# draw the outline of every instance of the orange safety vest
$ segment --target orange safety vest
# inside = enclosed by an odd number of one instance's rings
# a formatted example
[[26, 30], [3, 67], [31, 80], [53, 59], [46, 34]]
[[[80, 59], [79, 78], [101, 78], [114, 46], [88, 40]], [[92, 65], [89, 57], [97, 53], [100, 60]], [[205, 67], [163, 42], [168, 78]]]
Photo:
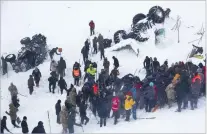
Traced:
[[78, 68], [77, 70], [73, 70], [74, 76], [78, 77], [80, 74], [80, 72]]
[[199, 79], [201, 83], [201, 79], [200, 75], [198, 75], [196, 76], [192, 79], [193, 84], [197, 78], [198, 79]]

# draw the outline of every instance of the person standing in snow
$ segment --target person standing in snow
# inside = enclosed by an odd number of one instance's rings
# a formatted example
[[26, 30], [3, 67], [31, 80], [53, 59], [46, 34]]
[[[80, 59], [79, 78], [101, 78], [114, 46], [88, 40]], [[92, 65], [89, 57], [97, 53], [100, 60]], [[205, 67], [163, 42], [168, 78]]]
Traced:
[[152, 82], [150, 82], [148, 86], [144, 89], [144, 94], [145, 104], [145, 108], [146, 112], [151, 112], [151, 111], [153, 107], [153, 106], [155, 99], [154, 101], [155, 97], [155, 91], [153, 87], [154, 87], [154, 83]]
[[60, 112], [60, 122], [62, 125], [63, 129], [63, 133], [66, 134], [67, 134], [68, 122], [68, 113], [67, 109], [63, 104], [62, 109]]
[[61, 55], [57, 53], [58, 49], [58, 47], [54, 48], [49, 52], [49, 53], [51, 60], [52, 60], [55, 53], [58, 55]]
[[55, 106], [56, 113], [57, 117], [57, 123], [60, 124], [62, 123], [60, 123], [60, 119], [61, 105], [61, 100], [58, 100]]
[[69, 100], [68, 100], [71, 105], [72, 103], [72, 106], [76, 107], [76, 99], [77, 93], [76, 92], [76, 88], [71, 84], [72, 89], [70, 93], [69, 94]]
[[88, 59], [88, 55], [89, 51], [86, 46], [83, 46], [82, 50], [81, 48], [81, 54], [82, 52], [84, 64], [86, 64], [86, 62]]
[[60, 80], [58, 82], [58, 86], [60, 87], [61, 95], [63, 94], [63, 89], [67, 90], [67, 84], [65, 80], [64, 81], [63, 77], [60, 77]]
[[15, 85], [11, 82], [11, 83], [8, 89], [9, 90], [11, 95], [11, 99], [14, 97], [12, 96], [17, 96], [18, 92], [18, 91]]
[[160, 67], [160, 65], [159, 60], [158, 62], [156, 57], [154, 57], [153, 65], [154, 71], [155, 72], [157, 72]]
[[29, 94], [32, 95], [34, 88], [34, 80], [32, 75], [30, 75], [28, 81]]
[[178, 108], [176, 112], [181, 112], [181, 107], [184, 100], [185, 94], [184, 88], [185, 89], [189, 88], [189, 86], [188, 77], [186, 73], [180, 73], [180, 77], [177, 79], [175, 88], [177, 99]]
[[174, 103], [175, 97], [175, 93], [174, 89], [175, 87], [173, 83], [169, 84], [165, 90], [168, 100], [168, 107], [171, 108], [172, 106], [173, 101]]
[[79, 86], [79, 80], [81, 77], [81, 72], [80, 68], [74, 68], [72, 73], [73, 75], [74, 81], [74, 85]]
[[38, 134], [42, 133], [46, 134], [43, 124], [42, 120], [41, 122], [40, 120], [38, 123], [38, 126], [37, 126], [33, 129], [32, 134], [34, 133], [34, 134], [38, 133]]
[[6, 110], [6, 114], [8, 114], [10, 116], [12, 125], [15, 127], [20, 128], [17, 124], [16, 126], [17, 117], [17, 113], [18, 109], [12, 104], [14, 103], [10, 103], [9, 106], [9, 110], [10, 108], [9, 114]]
[[[89, 118], [88, 118], [86, 113], [87, 107], [87, 103], [86, 105], [84, 100], [81, 100], [79, 110], [80, 115], [81, 119], [81, 124], [86, 124], [85, 125], [89, 122]], [[84, 122], [84, 120], [86, 120], [85, 123]]]
[[120, 101], [119, 97], [115, 95], [115, 91], [113, 95], [114, 97], [112, 99], [112, 108], [114, 119], [114, 125], [116, 125], [118, 121], [119, 115], [119, 113]]
[[76, 113], [75, 109], [71, 108], [68, 112], [68, 126], [69, 134], [74, 134], [74, 125], [82, 127], [82, 125], [75, 122]]
[[91, 63], [89, 66], [89, 68], [87, 68], [86, 73], [84, 79], [84, 83], [87, 77], [88, 80], [94, 79], [92, 80], [95, 80], [95, 75], [97, 71], [96, 68], [93, 67]]
[[196, 72], [193, 78], [192, 77], [190, 92], [191, 90], [191, 97], [190, 102], [191, 106], [191, 110], [194, 110], [194, 108], [197, 108], [197, 104], [199, 95], [201, 88], [201, 78], [199, 74], [197, 73]]
[[146, 69], [147, 75], [148, 76], [151, 74], [150, 69], [150, 59], [147, 55], [146, 57], [143, 64], [144, 64], [144, 68]]
[[50, 69], [51, 73], [53, 73], [57, 75], [58, 77], [58, 65], [56, 61], [54, 60], [52, 60], [50, 64]]
[[126, 113], [126, 117], [125, 121], [129, 121], [130, 120], [130, 116], [132, 107], [135, 103], [135, 102], [132, 97], [130, 93], [128, 93], [127, 95], [126, 93], [125, 102], [125, 107]]
[[98, 109], [97, 107], [98, 114], [100, 118], [100, 127], [102, 127], [102, 125], [106, 126], [106, 119], [108, 115], [107, 114], [107, 102], [106, 93], [102, 92], [99, 99], [98, 100], [99, 104], [98, 102]]
[[37, 87], [39, 87], [39, 83], [41, 76], [42, 78], [40, 70], [36, 67], [35, 66], [35, 70], [33, 70], [32, 74], [34, 78], [36, 86]]
[[9, 129], [7, 127], [6, 123], [7, 117], [5, 116], [3, 116], [3, 119], [1, 121], [1, 134], [4, 134], [4, 129], [5, 129], [9, 132], [11, 133]]
[[51, 76], [48, 78], [49, 84], [49, 92], [51, 92], [51, 85], [53, 90], [52, 92], [55, 93], [54, 91], [56, 87], [56, 83], [58, 80], [55, 76]]
[[62, 58], [64, 57], [61, 57], [59, 62], [58, 63], [58, 72], [60, 76], [60, 77], [64, 77], [65, 75], [66, 63], [64, 59]]
[[104, 69], [107, 75], [109, 75], [109, 71], [110, 63], [107, 59], [107, 58], [108, 57], [104, 58], [104, 62], [103, 63]]
[[98, 40], [97, 37], [94, 37], [93, 42], [94, 53], [97, 54], [97, 44]]
[[5, 75], [6, 74], [8, 70], [7, 69], [7, 63], [3, 56], [1, 57], [2, 63], [3, 75]]
[[118, 59], [114, 56], [112, 57], [114, 61], [114, 68], [117, 69], [118, 69], [119, 65], [119, 63]]
[[22, 123], [21, 121], [22, 133], [25, 134], [29, 133], [29, 131], [27, 123], [27, 117], [25, 116], [24, 115], [23, 119]]
[[137, 104], [136, 105], [137, 101], [136, 102], [137, 98], [136, 88], [133, 86], [130, 90], [131, 94], [132, 92], [132, 97], [135, 102], [135, 103], [132, 107], [132, 111], [133, 119], [135, 120], [138, 118], [136, 116]]
[[92, 19], [89, 24], [90, 28], [90, 34], [91, 36], [95, 34], [94, 29], [95, 31], [95, 24]]

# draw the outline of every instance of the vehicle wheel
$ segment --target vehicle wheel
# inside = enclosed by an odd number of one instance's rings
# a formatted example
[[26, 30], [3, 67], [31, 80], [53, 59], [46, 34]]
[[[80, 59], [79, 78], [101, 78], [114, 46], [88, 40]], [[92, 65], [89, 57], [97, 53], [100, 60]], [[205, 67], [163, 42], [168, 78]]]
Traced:
[[147, 16], [150, 18], [148, 19], [150, 19], [155, 23], [163, 23], [165, 19], [165, 13], [163, 9], [159, 6], [155, 6], [153, 7], [149, 10], [149, 12]]
[[6, 56], [5, 59], [7, 62], [12, 62], [10, 63], [15, 62], [16, 58], [17, 57], [13, 54], [10, 54]]
[[138, 24], [136, 23], [143, 19], [146, 18], [146, 15], [145, 15], [141, 13], [138, 14], [133, 17], [133, 22], [132, 20], [133, 25]]
[[27, 44], [31, 43], [31, 39], [28, 37], [26, 37], [22, 39], [21, 38], [20, 43], [24, 45], [29, 45]]
[[114, 40], [115, 44], [119, 43], [121, 38], [124, 39], [126, 39], [126, 31], [122, 30], [118, 30], [120, 31], [115, 32], [114, 36]]

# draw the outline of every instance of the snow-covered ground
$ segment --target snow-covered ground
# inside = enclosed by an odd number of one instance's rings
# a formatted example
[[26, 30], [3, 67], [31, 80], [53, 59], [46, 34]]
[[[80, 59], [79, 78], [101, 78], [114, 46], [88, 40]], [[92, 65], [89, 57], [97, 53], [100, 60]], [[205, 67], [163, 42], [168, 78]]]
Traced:
[[[73, 82], [71, 74], [71, 69], [74, 62], [82, 59], [80, 52], [85, 40], [89, 37], [89, 29], [88, 22], [93, 19], [96, 25], [95, 33], [102, 33], [105, 38], [113, 38], [113, 34], [118, 30], [124, 29], [128, 31], [131, 25], [133, 16], [139, 13], [143, 13], [147, 14], [149, 9], [155, 5], [159, 5], [164, 8], [171, 8], [170, 18], [166, 20], [165, 26], [166, 32], [166, 38], [160, 46], [155, 46], [153, 34], [150, 34], [150, 39], [145, 43], [139, 43], [130, 39], [122, 41], [114, 47], [130, 44], [135, 48], [139, 48], [140, 52], [138, 58], [135, 54], [128, 50], [117, 52], [112, 51], [113, 47], [106, 49], [106, 54], [112, 65], [112, 56], [117, 56], [120, 62], [120, 76], [130, 73], [134, 73], [136, 69], [140, 70], [143, 66], [143, 61], [146, 56], [157, 57], [161, 64], [167, 59], [170, 64], [177, 61], [186, 61], [187, 56], [193, 46], [187, 43], [200, 37], [194, 34], [200, 29], [203, 23], [205, 27], [205, 2], [197, 1], [191, 2], [187, 1], [183, 2], [176, 1], [170, 2], [163, 1], [159, 2], [146, 1], [142, 2], [115, 1], [111, 2], [107, 1], [93, 2], [88, 1], [82, 2], [37, 1], [33, 2], [25, 1], [1, 1], [1, 54], [17, 53], [21, 46], [20, 39], [27, 36], [32, 37], [34, 34], [41, 33], [47, 37], [47, 41], [51, 48], [57, 46], [63, 48], [63, 56], [67, 63], [66, 78], [68, 85]], [[180, 113], [175, 112], [176, 105], [170, 109], [165, 108], [153, 113], [147, 113], [137, 110], [138, 117], [149, 117], [156, 116], [155, 120], [133, 120], [129, 123], [122, 120], [114, 127], [112, 119], [107, 120], [107, 127], [101, 128], [89, 110], [88, 114], [90, 121], [84, 129], [85, 133], [205, 133], [205, 107], [206, 103], [205, 98], [199, 99], [198, 109], [194, 110], [185, 110]], [[58, 99], [62, 99], [62, 105], [66, 98], [66, 94], [62, 95], [58, 94], [52, 94], [48, 93], [49, 63], [49, 59], [39, 66], [42, 76], [39, 88], [34, 88], [34, 94], [30, 97], [27, 85], [27, 81], [32, 70], [22, 73], [15, 74], [10, 68], [8, 76], [1, 76], [1, 117], [5, 115], [5, 111], [9, 109], [8, 105], [10, 102], [10, 95], [8, 91], [8, 85], [12, 82], [16, 85], [20, 93], [29, 96], [27, 97], [19, 96], [21, 105], [19, 109], [18, 116], [22, 119], [23, 116], [27, 116], [30, 133], [37, 124], [39, 120], [43, 121], [46, 132], [50, 133], [47, 111], [50, 113], [51, 133], [61, 133], [62, 129], [61, 125], [56, 124], [55, 105]], [[181, 16], [180, 43], [177, 43], [177, 32], [171, 30], [176, 22], [177, 15]], [[102, 64], [99, 53], [91, 58], [99, 63], [98, 70], [100, 71]], [[21, 129], [13, 128], [9, 120], [7, 123], [9, 129], [14, 133], [21, 133]], [[135, 73], [144, 79], [144, 69]], [[81, 127], [75, 127], [75, 132], [82, 133]], [[205, 37], [199, 45], [205, 47]], [[196, 63], [202, 62], [200, 60], [192, 59]], [[59, 59], [59, 57], [54, 58]]]

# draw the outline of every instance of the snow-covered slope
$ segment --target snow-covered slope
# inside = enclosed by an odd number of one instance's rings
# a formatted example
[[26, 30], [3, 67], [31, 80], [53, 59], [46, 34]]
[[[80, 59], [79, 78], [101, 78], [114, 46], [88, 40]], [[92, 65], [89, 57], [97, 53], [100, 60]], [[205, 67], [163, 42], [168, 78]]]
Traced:
[[[134, 49], [139, 48], [140, 52], [138, 57], [127, 50], [117, 52], [111, 51], [113, 47], [106, 49], [106, 54], [112, 65], [112, 56], [117, 56], [120, 62], [120, 76], [130, 73], [134, 73], [136, 69], [141, 71], [135, 73], [144, 79], [143, 61], [146, 56], [157, 57], [161, 64], [168, 58], [169, 64], [178, 61], [186, 61], [187, 56], [193, 46], [187, 43], [199, 37], [195, 34], [205, 22], [205, 2], [153, 2], [149, 1], [143, 2], [114, 2], [107, 1], [103, 2], [59, 2], [51, 1], [45, 2], [37, 1], [33, 2], [25, 1], [20, 2], [10, 1], [1, 1], [1, 54], [6, 53], [17, 53], [21, 46], [19, 42], [21, 38], [39, 33], [45, 34], [48, 44], [52, 47], [63, 47], [63, 56], [67, 63], [66, 78], [68, 85], [73, 82], [71, 74], [71, 69], [74, 62], [82, 59], [80, 52], [85, 40], [89, 37], [89, 21], [93, 19], [96, 25], [96, 33], [102, 33], [105, 38], [113, 38], [113, 34], [118, 30], [123, 29], [129, 31], [133, 16], [139, 13], [143, 13], [147, 14], [149, 9], [155, 5], [159, 5], [164, 8], [170, 8], [172, 12], [170, 13], [171, 18], [167, 20], [164, 26], [166, 29], [166, 38], [160, 46], [155, 46], [153, 34], [150, 34], [150, 40], [144, 43], [139, 43], [130, 39], [122, 41], [114, 47], [125, 44], [132, 44]], [[50, 90], [48, 89], [49, 65], [49, 59], [45, 63], [39, 66], [42, 76], [39, 88], [34, 88], [34, 94], [30, 97], [27, 85], [27, 80], [32, 70], [22, 73], [17, 74], [10, 70], [8, 76], [1, 76], [1, 117], [4, 116], [10, 102], [10, 95], [8, 91], [8, 87], [11, 81], [16, 85], [20, 93], [29, 96], [27, 97], [19, 96], [20, 100], [20, 105], [18, 115], [21, 119], [24, 115], [28, 117], [28, 122], [30, 133], [40, 119], [43, 121], [46, 132], [50, 133], [47, 111], [50, 113], [51, 133], [61, 133], [62, 126], [57, 124], [56, 125], [55, 104], [58, 99], [62, 99], [62, 105], [66, 97], [66, 94], [63, 95], [57, 94], [57, 88], [55, 94], [46, 93]], [[205, 131], [205, 98], [201, 98], [197, 109], [193, 111], [187, 109], [181, 113], [175, 113], [176, 106], [170, 109], [166, 109], [159, 110], [155, 113], [147, 113], [137, 110], [138, 117], [149, 117], [156, 116], [156, 120], [133, 120], [129, 123], [121, 119], [116, 126], [112, 125], [112, 119], [107, 120], [107, 127], [101, 129], [89, 110], [88, 113], [90, 120], [89, 124], [84, 129], [86, 133], [121, 133], [125, 132], [136, 133], [168, 133], [180, 132], [193, 133], [201, 133]], [[175, 24], [177, 15], [180, 15], [182, 22], [180, 30], [180, 43], [177, 43], [177, 32], [170, 30]], [[102, 64], [99, 53], [91, 58], [98, 63], [98, 70], [100, 71]], [[8, 119], [7, 126], [14, 133], [20, 133], [21, 129], [13, 128]], [[75, 126], [75, 132], [82, 132], [81, 128]], [[205, 38], [199, 45], [205, 47]], [[201, 62], [193, 58], [193, 62]], [[56, 59], [60, 59], [57, 55]]]

